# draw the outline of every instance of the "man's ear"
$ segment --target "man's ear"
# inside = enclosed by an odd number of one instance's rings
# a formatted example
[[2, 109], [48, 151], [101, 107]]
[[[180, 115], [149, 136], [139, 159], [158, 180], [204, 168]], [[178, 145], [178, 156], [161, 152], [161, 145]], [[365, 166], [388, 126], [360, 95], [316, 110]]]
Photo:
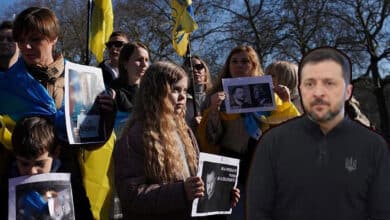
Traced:
[[351, 98], [353, 89], [353, 85], [351, 84], [347, 84], [346, 86], [345, 97], [345, 101], [349, 100]]

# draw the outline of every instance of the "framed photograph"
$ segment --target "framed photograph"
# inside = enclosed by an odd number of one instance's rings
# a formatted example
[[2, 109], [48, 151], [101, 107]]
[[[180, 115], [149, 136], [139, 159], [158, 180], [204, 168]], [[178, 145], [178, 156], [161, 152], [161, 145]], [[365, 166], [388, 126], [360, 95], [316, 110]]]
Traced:
[[265, 76], [252, 77], [248, 77], [230, 78], [222, 79], [223, 89], [226, 95], [225, 104], [227, 114], [228, 113], [242, 113], [264, 111], [270, 111], [276, 108], [272, 83], [272, 77], [267, 75]]
[[65, 116], [68, 140], [70, 144], [81, 144], [103, 142], [106, 136], [104, 126], [103, 120], [101, 120], [96, 98], [105, 91], [105, 88], [101, 69], [99, 68], [77, 64], [70, 62], [66, 62], [65, 69]]
[[70, 173], [46, 173], [44, 174], [40, 174], [29, 176], [23, 176], [9, 179], [9, 219], [23, 220], [26, 219], [43, 219], [74, 220], [75, 216], [72, 191], [70, 180]]
[[198, 174], [197, 175], [201, 177], [205, 185], [205, 194], [202, 198], [198, 198], [193, 201], [192, 208], [192, 216], [203, 216], [223, 214], [231, 214], [232, 211], [231, 206], [231, 199], [230, 201], [231, 190], [237, 186], [239, 171], [239, 159], [232, 158], [223, 156], [205, 153], [200, 153]]

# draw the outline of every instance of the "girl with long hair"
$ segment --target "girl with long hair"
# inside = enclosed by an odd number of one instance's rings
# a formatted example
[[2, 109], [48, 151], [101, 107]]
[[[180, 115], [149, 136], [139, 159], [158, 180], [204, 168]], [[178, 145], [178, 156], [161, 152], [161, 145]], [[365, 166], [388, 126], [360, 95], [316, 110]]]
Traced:
[[185, 71], [181, 67], [169, 62], [157, 62], [149, 67], [141, 81], [140, 87], [136, 99], [136, 103], [132, 115], [119, 140], [114, 151], [115, 175], [115, 181], [125, 219], [190, 219], [190, 210], [193, 199], [202, 197], [204, 193], [204, 184], [201, 178], [196, 176], [198, 160], [198, 148], [196, 140], [191, 130], [187, 125], [184, 118], [186, 105], [186, 99], [188, 84], [188, 78]]
[[[186, 98], [188, 86], [188, 77], [183, 69], [178, 65], [168, 62], [156, 62], [149, 67], [141, 81], [140, 87], [136, 99], [136, 103], [131, 117], [114, 149], [115, 181], [125, 219], [190, 219], [191, 204], [194, 199], [204, 196], [204, 184], [201, 178], [196, 176], [199, 150], [196, 140], [191, 130], [187, 125], [185, 119]], [[232, 207], [237, 204], [239, 196], [239, 189], [232, 189]]]

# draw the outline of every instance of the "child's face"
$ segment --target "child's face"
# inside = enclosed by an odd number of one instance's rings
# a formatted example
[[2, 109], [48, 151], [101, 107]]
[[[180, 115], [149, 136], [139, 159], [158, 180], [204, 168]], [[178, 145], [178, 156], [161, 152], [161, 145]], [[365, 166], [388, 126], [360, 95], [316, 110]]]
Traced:
[[172, 85], [172, 87], [171, 91], [169, 95], [169, 98], [174, 107], [175, 113], [178, 114], [179, 114], [185, 110], [186, 104], [186, 100], [188, 84], [188, 80], [185, 76], [185, 78], [183, 78], [176, 83]]
[[52, 170], [51, 169], [53, 161], [53, 157], [46, 151], [46, 152], [39, 156], [39, 157], [32, 159], [27, 159], [23, 157], [17, 156], [16, 157], [18, 170], [19, 170], [20, 175], [32, 175], [37, 174], [48, 173]]

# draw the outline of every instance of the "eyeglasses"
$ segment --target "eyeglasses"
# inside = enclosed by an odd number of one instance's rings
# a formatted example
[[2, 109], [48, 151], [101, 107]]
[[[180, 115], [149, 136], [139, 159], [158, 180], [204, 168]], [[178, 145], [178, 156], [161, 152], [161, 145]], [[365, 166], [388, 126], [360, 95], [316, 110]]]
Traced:
[[204, 67], [205, 66], [201, 63], [199, 64], [197, 64], [193, 65], [193, 69], [195, 69], [199, 71], [203, 69]]
[[123, 45], [126, 43], [122, 41], [109, 41], [111, 42], [107, 42], [106, 45], [107, 48], [112, 48], [110, 47], [115, 46], [116, 48], [120, 48], [124, 46]]

